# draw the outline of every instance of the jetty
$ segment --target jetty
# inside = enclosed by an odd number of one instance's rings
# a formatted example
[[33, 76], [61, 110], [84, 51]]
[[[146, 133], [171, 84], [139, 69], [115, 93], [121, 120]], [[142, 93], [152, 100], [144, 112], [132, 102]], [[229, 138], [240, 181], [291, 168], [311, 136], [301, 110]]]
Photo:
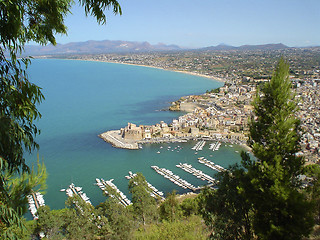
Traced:
[[82, 187], [78, 187], [73, 184], [75, 183], [71, 183], [69, 186], [69, 188], [65, 190], [68, 197], [73, 197], [71, 196], [77, 195], [87, 203], [91, 205], [92, 205], [91, 201], [90, 200], [88, 196], [87, 198], [86, 192], [85, 194], [82, 190]]
[[199, 187], [196, 187], [190, 183], [185, 180], [181, 179], [178, 175], [173, 174], [173, 172], [169, 170], [164, 168], [160, 168], [157, 166], [151, 166], [152, 170], [153, 169], [159, 174], [163, 176], [175, 184], [185, 189], [189, 189], [193, 191], [196, 191], [202, 188]]
[[[151, 196], [156, 199], [157, 199], [161, 198], [159, 199], [164, 200], [166, 199], [162, 196], [164, 195], [163, 192], [160, 191], [148, 182], [146, 181], [148, 186], [151, 190], [150, 195]], [[133, 178], [138, 174], [134, 173], [131, 173], [133, 172], [129, 171], [129, 175], [125, 176], [125, 178], [127, 178], [129, 180]]]
[[[117, 187], [114, 183], [111, 182], [115, 179], [108, 180], [104, 180], [103, 178], [100, 179], [96, 178], [96, 184], [105, 194], [111, 196], [109, 197], [116, 198], [124, 207], [131, 205], [132, 203]], [[110, 188], [114, 190], [114, 193], [110, 191]]]
[[216, 180], [210, 176], [204, 173], [200, 170], [198, 170], [192, 167], [192, 165], [185, 163], [178, 163], [180, 164], [175, 166], [179, 168], [180, 168], [189, 173], [190, 173], [200, 179], [206, 181], [210, 184], [211, 183], [216, 184]]
[[192, 150], [199, 151], [203, 150], [203, 148], [206, 143], [204, 140], [200, 140], [202, 141], [197, 142], [195, 146], [191, 148]]
[[219, 150], [219, 149], [221, 145], [221, 143], [219, 142], [214, 143], [210, 144], [210, 145], [209, 149], [213, 151], [215, 151]]
[[111, 130], [113, 131], [108, 131], [101, 134], [98, 136], [101, 138], [105, 141], [111, 143], [113, 147], [121, 148], [126, 149], [139, 149], [139, 145], [138, 145], [137, 141], [132, 140], [132, 141], [127, 140], [123, 139], [120, 133], [122, 132], [119, 130]]
[[203, 157], [199, 157], [201, 158], [198, 158], [198, 162], [203, 164], [210, 168], [219, 172], [226, 171], [226, 169], [219, 165], [215, 164], [215, 163], [210, 161]]
[[27, 196], [28, 201], [29, 205], [29, 209], [32, 215], [34, 220], [38, 219], [37, 212], [37, 211], [40, 206], [45, 206], [45, 202], [42, 194], [38, 192], [32, 192], [31, 194]]

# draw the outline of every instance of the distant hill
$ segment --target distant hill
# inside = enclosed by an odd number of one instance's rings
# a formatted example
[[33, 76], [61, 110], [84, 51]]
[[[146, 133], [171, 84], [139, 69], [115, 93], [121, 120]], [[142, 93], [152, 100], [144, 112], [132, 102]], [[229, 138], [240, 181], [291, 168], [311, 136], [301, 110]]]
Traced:
[[218, 44], [220, 45], [207, 47], [203, 48], [201, 48], [198, 50], [205, 51], [223, 51], [234, 50], [238, 48], [230, 45], [222, 44]]
[[25, 55], [41, 55], [64, 54], [87, 54], [110, 53], [115, 53], [138, 52], [165, 51], [181, 50], [180, 46], [174, 45], [167, 45], [159, 43], [160, 44], [152, 45], [147, 42], [116, 41], [107, 40], [101, 41], [94, 41], [90, 41], [82, 42], [75, 42], [64, 44], [58, 44], [55, 46], [52, 45], [42, 46], [27, 45], [25, 48]]
[[237, 47], [229, 45], [224, 44], [220, 44], [216, 46], [204, 47], [206, 48], [190, 49], [182, 48], [176, 45], [168, 45], [160, 43], [152, 46], [149, 42], [118, 41], [105, 40], [103, 41], [92, 41], [80, 42], [75, 42], [64, 44], [58, 44], [55, 46], [51, 45], [43, 46], [38, 46], [28, 45], [25, 47], [25, 51], [24, 55], [34, 56], [49, 55], [82, 54], [90, 54], [113, 53], [134, 53], [145, 52], [168, 51], [231, 51], [235, 50], [240, 51], [255, 51], [260, 50], [264, 51], [269, 50], [278, 50], [291, 48], [281, 43], [273, 44], [251, 45], [244, 45]]
[[252, 50], [276, 50], [289, 48], [289, 47], [281, 43], [277, 43], [279, 44], [273, 44], [255, 45], [244, 45], [237, 47], [232, 46], [228, 45], [222, 44], [216, 46], [212, 46], [199, 49], [201, 51], [220, 51], [237, 50], [241, 50], [245, 51]]

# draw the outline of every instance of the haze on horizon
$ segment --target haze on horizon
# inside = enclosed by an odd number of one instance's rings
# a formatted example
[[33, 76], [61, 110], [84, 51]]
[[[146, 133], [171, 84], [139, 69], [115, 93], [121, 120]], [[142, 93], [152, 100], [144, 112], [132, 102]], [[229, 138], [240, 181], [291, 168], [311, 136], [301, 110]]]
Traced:
[[248, 44], [252, 45], [274, 43], [282, 43], [291, 47], [311, 46], [320, 45], [320, 33], [317, 29], [320, 21], [320, 0], [267, 0], [226, 0], [222, 1], [214, 0], [202, 0], [201, 2], [188, 0], [167, 0], [159, 1], [137, 0], [119, 0], [123, 12], [122, 16], [118, 15], [114, 16], [110, 9], [107, 13], [107, 24], [102, 26], [97, 24], [94, 18], [85, 16], [84, 11], [76, 2], [71, 12], [65, 20], [68, 27], [68, 36], [57, 36], [57, 43], [81, 42], [91, 40], [103, 40], [146, 41], [152, 44], [162, 43], [169, 44], [176, 44], [183, 47], [196, 48], [218, 45], [222, 43], [235, 46]]

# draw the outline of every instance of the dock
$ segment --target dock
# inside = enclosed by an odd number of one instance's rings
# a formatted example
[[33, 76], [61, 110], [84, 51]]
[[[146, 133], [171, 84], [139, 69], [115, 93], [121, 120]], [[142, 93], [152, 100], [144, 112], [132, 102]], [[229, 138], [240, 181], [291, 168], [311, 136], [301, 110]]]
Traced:
[[29, 205], [29, 209], [33, 217], [33, 219], [38, 219], [37, 212], [38, 208], [41, 206], [45, 206], [45, 202], [42, 194], [38, 192], [32, 192], [31, 194], [27, 196], [28, 201]]
[[71, 183], [69, 186], [69, 188], [65, 190], [68, 197], [72, 197], [73, 195], [77, 195], [87, 203], [89, 203], [91, 206], [92, 204], [90, 200], [88, 196], [87, 198], [86, 192], [85, 194], [82, 190], [82, 187], [78, 187], [73, 184], [75, 183]]
[[[163, 192], [160, 191], [148, 182], [147, 183], [148, 187], [153, 191], [149, 194], [154, 198], [157, 199], [161, 198], [159, 199], [164, 200], [166, 199], [162, 196], [164, 195]], [[138, 174], [134, 173], [131, 173], [133, 172], [129, 171], [129, 175], [124, 177], [126, 177], [129, 180], [133, 178]]]
[[[100, 179], [96, 178], [96, 184], [105, 194], [117, 199], [124, 207], [131, 205], [132, 203], [117, 187], [114, 183], [111, 182], [115, 179], [108, 180]], [[114, 190], [115, 194], [113, 194], [110, 190], [110, 188]]]
[[180, 168], [189, 173], [190, 173], [200, 179], [206, 181], [210, 184], [210, 183], [215, 184], [216, 184], [217, 181], [215, 179], [208, 175], [204, 173], [200, 170], [198, 170], [192, 167], [192, 165], [185, 163], [181, 163], [178, 165], [175, 166], [179, 168]]
[[201, 158], [198, 158], [198, 162], [203, 164], [212, 169], [219, 172], [226, 171], [226, 169], [219, 165], [215, 164], [215, 163], [210, 161], [203, 157], [199, 157]]
[[219, 142], [214, 143], [210, 144], [210, 145], [209, 149], [213, 151], [215, 151], [219, 150], [219, 149], [221, 145], [221, 143]]
[[197, 142], [194, 147], [191, 148], [192, 150], [199, 151], [203, 150], [203, 148], [206, 143], [204, 140], [200, 140], [202, 141]]
[[163, 176], [175, 184], [185, 189], [189, 189], [193, 191], [196, 191], [200, 189], [200, 187], [196, 187], [185, 180], [181, 179], [178, 175], [174, 175], [173, 172], [164, 168], [160, 168], [157, 166], [151, 166], [152, 170], [153, 169], [159, 174]]

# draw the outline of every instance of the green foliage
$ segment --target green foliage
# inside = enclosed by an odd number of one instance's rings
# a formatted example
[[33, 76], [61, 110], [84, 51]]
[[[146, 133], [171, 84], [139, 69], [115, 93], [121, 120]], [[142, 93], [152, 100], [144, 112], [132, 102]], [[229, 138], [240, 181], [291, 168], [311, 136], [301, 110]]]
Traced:
[[[0, 6], [0, 125], [0, 236], [10, 239], [17, 238], [17, 234], [11, 229], [17, 225], [22, 227], [21, 221], [21, 217], [26, 207], [26, 197], [34, 186], [33, 182], [40, 179], [33, 172], [29, 173], [30, 169], [25, 162], [24, 152], [30, 152], [39, 147], [34, 138], [41, 132], [33, 122], [42, 116], [37, 109], [37, 106], [44, 98], [39, 87], [29, 82], [26, 70], [30, 63], [30, 59], [23, 58], [18, 60], [18, 57], [23, 51], [25, 44], [30, 41], [42, 44], [51, 43], [56, 45], [55, 34], [66, 34], [67, 28], [64, 23], [65, 18], [75, 1], [69, 0], [23, 0], [19, 1], [5, 0], [1, 0]], [[104, 11], [110, 7], [113, 7], [113, 12], [121, 14], [121, 8], [116, 0], [78, 0], [84, 6], [86, 14], [93, 15], [99, 23], [106, 23], [106, 18]], [[16, 179], [12, 174], [16, 174]], [[26, 179], [29, 175], [30, 180]]]
[[183, 216], [188, 217], [192, 215], [194, 215], [198, 213], [199, 211], [199, 207], [198, 198], [187, 198], [180, 204], [180, 208], [182, 212]]
[[207, 239], [208, 233], [199, 216], [190, 216], [187, 220], [183, 220], [171, 222], [165, 221], [161, 223], [148, 226], [146, 229], [138, 229], [134, 234], [134, 239], [139, 239], [143, 240], [152, 239], [154, 240], [159, 239], [181, 239], [185, 240], [187, 239], [192, 240], [196, 240]]
[[178, 200], [177, 199], [176, 192], [174, 189], [173, 192], [168, 194], [165, 201], [160, 205], [160, 218], [167, 221], [172, 222], [180, 218], [181, 214], [181, 212]]
[[137, 173], [137, 175], [129, 181], [129, 190], [132, 195], [132, 201], [133, 209], [134, 213], [138, 220], [139, 221], [140, 221], [145, 225], [146, 223], [150, 223], [156, 220], [157, 218], [157, 207], [156, 202], [154, 198], [149, 195], [152, 191], [148, 186], [144, 176], [140, 173]]
[[207, 90], [206, 93], [219, 93], [220, 92], [220, 88], [216, 88], [216, 89]]
[[223, 239], [227, 240], [238, 239], [252, 239], [253, 235], [251, 228], [251, 224], [250, 220], [251, 214], [251, 206], [247, 201], [241, 192], [238, 191], [244, 172], [239, 166], [235, 165], [230, 168], [229, 171], [222, 172], [218, 174], [217, 178], [219, 181], [219, 188], [216, 190], [210, 188], [206, 188], [199, 194], [199, 210], [208, 227], [212, 230], [211, 237], [214, 239]]
[[43, 233], [47, 239], [94, 239], [98, 238], [103, 239], [104, 236], [108, 236], [111, 231], [107, 219], [103, 216], [99, 216], [97, 211], [89, 204], [85, 203], [79, 196], [75, 196], [70, 198], [66, 201], [66, 206], [67, 208], [59, 210], [50, 210], [49, 206], [40, 207], [38, 210], [38, 214], [39, 218], [37, 221], [37, 225], [34, 234], [38, 234]]
[[303, 171], [303, 159], [295, 154], [300, 150], [299, 120], [295, 116], [297, 109], [294, 95], [291, 91], [291, 83], [289, 79], [289, 66], [285, 60], [280, 59], [270, 82], [265, 84], [258, 93], [253, 103], [254, 109], [250, 124], [250, 138], [248, 143], [251, 148], [256, 160], [250, 159], [249, 155], [243, 152], [241, 155], [242, 159], [242, 167], [234, 166], [227, 172], [220, 175], [219, 189], [215, 193], [204, 191], [201, 208], [205, 220], [215, 230], [213, 234], [218, 235], [218, 239], [299, 239], [309, 234], [312, 229], [313, 223], [312, 205], [300, 188], [301, 184], [298, 177]]
[[320, 166], [316, 164], [311, 164], [313, 165], [309, 165], [304, 168], [304, 173], [307, 177], [311, 178], [310, 185], [307, 186], [305, 190], [307, 195], [314, 205], [314, 217], [315, 221], [319, 226], [320, 222]]
[[97, 208], [99, 215], [99, 216], [103, 216], [106, 217], [109, 226], [108, 233], [103, 236], [109, 237], [107, 238], [109, 239], [131, 239], [131, 234], [133, 230], [134, 225], [132, 212], [129, 211], [129, 209], [120, 204], [113, 198], [108, 198], [105, 203], [101, 203]]
[[311, 206], [299, 189], [298, 175], [302, 173], [303, 169], [303, 159], [295, 154], [300, 150], [299, 120], [295, 116], [297, 109], [297, 105], [294, 99], [294, 96], [290, 89], [291, 85], [289, 78], [289, 65], [281, 58], [270, 82], [264, 85], [262, 91], [258, 93], [253, 104], [254, 108], [254, 116], [251, 120], [250, 127], [250, 138], [249, 145], [258, 161], [253, 161], [248, 158], [243, 158], [243, 165], [248, 171], [245, 177], [244, 183], [240, 191], [244, 191], [247, 199], [252, 203], [254, 211], [253, 220], [253, 228], [256, 235], [263, 239], [300, 239], [302, 236], [310, 233], [313, 223], [311, 217]]
[[[1, 173], [4, 180], [3, 183], [3, 189], [0, 193], [0, 237], [7, 239], [20, 239], [15, 235], [18, 233], [17, 228], [19, 228], [20, 232], [19, 236], [24, 233], [26, 229], [22, 217], [27, 211], [27, 197], [31, 192], [32, 190], [36, 191], [40, 191], [46, 188], [45, 182], [47, 177], [45, 165], [38, 162], [36, 171], [33, 166], [30, 172], [25, 172], [18, 176], [14, 174], [9, 170], [3, 170]], [[3, 169], [8, 169], [7, 163], [3, 162]]]
[[[67, 34], [67, 28], [64, 23], [65, 16], [69, 13], [72, 6], [75, 2], [71, 0], [55, 0], [41, 1], [29, 0], [17, 1], [3, 0], [0, 4], [0, 25], [1, 43], [4, 48], [11, 46], [16, 50], [30, 40], [44, 44], [48, 42], [55, 44], [55, 34]], [[114, 0], [98, 0], [94, 1], [88, 0], [79, 0], [79, 3], [84, 7], [86, 15], [91, 15], [95, 17], [98, 23], [104, 24], [106, 21], [106, 16], [103, 12], [110, 7], [113, 7], [114, 14], [122, 13], [118, 1]]]
[[59, 229], [63, 229], [64, 221], [62, 216], [67, 210], [69, 213], [69, 209], [65, 209], [64, 211], [50, 211], [50, 207], [48, 206], [43, 206], [38, 209], [38, 215], [37, 226], [35, 232], [37, 235], [41, 232], [49, 239], [62, 239], [63, 237], [62, 231]]

